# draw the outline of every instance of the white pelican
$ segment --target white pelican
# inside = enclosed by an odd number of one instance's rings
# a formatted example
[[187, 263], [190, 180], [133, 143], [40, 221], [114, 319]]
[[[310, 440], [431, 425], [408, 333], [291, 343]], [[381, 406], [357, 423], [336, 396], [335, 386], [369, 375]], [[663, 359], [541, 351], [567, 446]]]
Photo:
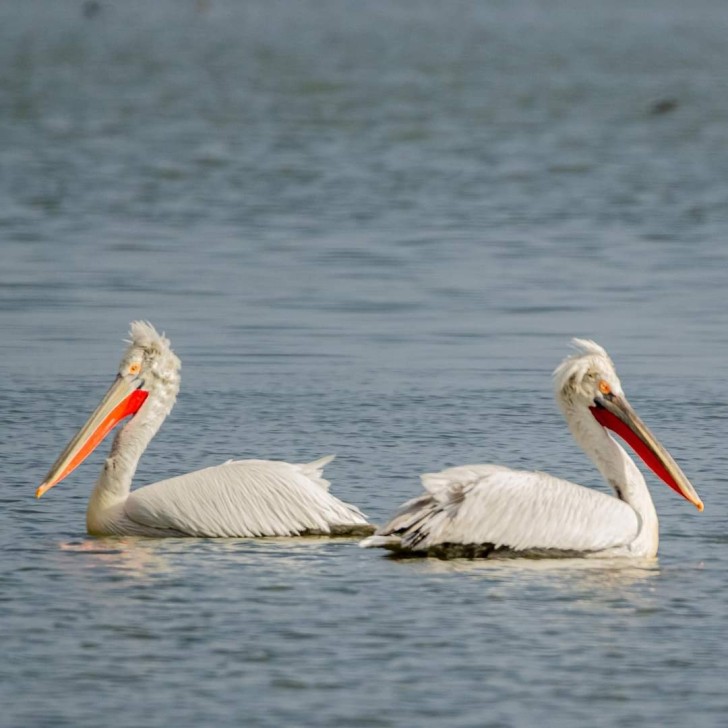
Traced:
[[87, 530], [92, 535], [247, 537], [311, 535], [365, 535], [374, 531], [358, 509], [335, 498], [328, 491], [329, 484], [322, 476], [323, 468], [334, 456], [325, 457], [308, 464], [290, 464], [285, 462], [258, 460], [231, 461], [130, 491], [132, 479], [141, 455], [174, 405], [180, 382], [180, 361], [171, 349], [169, 341], [147, 322], [132, 322], [130, 332], [131, 342], [122, 359], [117, 377], [95, 411], [63, 451], [36, 492], [38, 498], [67, 476], [87, 458], [114, 426], [127, 416], [132, 418], [119, 430], [89, 501], [87, 512]]
[[364, 547], [382, 547], [404, 556], [449, 556], [486, 557], [495, 553], [507, 555], [655, 557], [658, 549], [658, 518], [644, 478], [634, 462], [607, 431], [607, 427], [623, 438], [664, 482], [702, 511], [704, 505], [681, 469], [642, 422], [626, 400], [612, 362], [604, 349], [590, 340], [573, 339], [577, 352], [564, 360], [554, 373], [555, 396], [574, 437], [612, 488], [616, 498], [540, 472], [518, 471], [494, 464], [461, 466], [421, 476], [426, 493], [405, 503], [390, 522], [359, 544]]

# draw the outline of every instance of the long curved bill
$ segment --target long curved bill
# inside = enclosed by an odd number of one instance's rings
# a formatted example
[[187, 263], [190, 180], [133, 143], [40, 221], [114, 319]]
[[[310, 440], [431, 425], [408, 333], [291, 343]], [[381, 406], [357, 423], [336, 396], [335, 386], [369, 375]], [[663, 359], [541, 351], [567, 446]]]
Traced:
[[595, 398], [595, 406], [590, 408], [593, 415], [601, 425], [615, 432], [630, 445], [652, 471], [670, 487], [702, 511], [705, 506], [692, 485], [672, 457], [645, 425], [624, 397], [612, 394]]
[[138, 388], [131, 382], [119, 375], [106, 394], [97, 408], [63, 451], [49, 471], [44, 481], [36, 490], [36, 497], [40, 498], [47, 491], [66, 477], [86, 459], [114, 427], [124, 418], [137, 412], [148, 396], [148, 392]]

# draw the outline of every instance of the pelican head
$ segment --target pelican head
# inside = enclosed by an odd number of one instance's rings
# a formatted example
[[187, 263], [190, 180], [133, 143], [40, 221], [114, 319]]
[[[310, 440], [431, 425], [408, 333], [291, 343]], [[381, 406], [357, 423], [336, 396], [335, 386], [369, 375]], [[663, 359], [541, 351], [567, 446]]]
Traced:
[[63, 451], [51, 468], [43, 482], [36, 491], [36, 497], [40, 498], [45, 492], [65, 478], [91, 454], [113, 428], [126, 417], [134, 417], [141, 412], [151, 422], [161, 422], [174, 404], [180, 381], [180, 361], [171, 349], [169, 339], [158, 333], [149, 322], [136, 321], [131, 324], [129, 345], [122, 358], [116, 378], [97, 408]]
[[166, 390], [171, 386], [179, 386], [181, 364], [179, 359], [171, 349], [170, 342], [163, 334], [159, 334], [149, 322], [135, 321], [130, 324], [130, 334], [129, 346], [123, 356], [119, 369], [119, 377], [134, 377], [150, 395], [161, 389]]
[[613, 363], [605, 349], [593, 341], [575, 338], [571, 342], [576, 351], [565, 359], [554, 372], [554, 384], [556, 397], [561, 405], [583, 406], [590, 407], [598, 396], [603, 396], [603, 390], [607, 388], [616, 395], [623, 396], [622, 387]]
[[670, 487], [702, 511], [704, 506], [694, 488], [672, 457], [641, 420], [626, 399], [612, 360], [603, 348], [591, 340], [573, 339], [572, 343], [576, 352], [564, 360], [554, 372], [554, 385], [556, 398], [568, 421], [572, 414], [590, 412], [594, 420], [605, 429], [611, 430], [625, 440], [653, 472]]

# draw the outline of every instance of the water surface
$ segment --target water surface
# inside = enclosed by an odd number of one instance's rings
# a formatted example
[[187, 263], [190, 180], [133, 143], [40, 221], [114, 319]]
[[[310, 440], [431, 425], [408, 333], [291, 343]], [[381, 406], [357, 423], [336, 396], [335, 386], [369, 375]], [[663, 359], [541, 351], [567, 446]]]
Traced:
[[[8, 0], [0, 8], [0, 555], [0, 725], [65, 727], [326, 726], [722, 726], [726, 715], [727, 399], [728, 316], [725, 299], [728, 246], [728, 11], [722, 3], [472, 2], [101, 2], [96, 13], [78, 2]], [[574, 335], [593, 337], [610, 350], [633, 405], [680, 462], [707, 505], [703, 515], [649, 476], [661, 521], [660, 561], [634, 564], [559, 562], [396, 562], [347, 542], [92, 539], [85, 536], [84, 507], [106, 447], [38, 503], [32, 491], [115, 375], [129, 320], [147, 318], [169, 335], [184, 364], [181, 398], [139, 466], [139, 484], [242, 456], [306, 461], [337, 452], [327, 471], [335, 492], [379, 522], [420, 489], [416, 474], [472, 461], [542, 469], [600, 488], [598, 474], [573, 444], [551, 398], [550, 375]]]

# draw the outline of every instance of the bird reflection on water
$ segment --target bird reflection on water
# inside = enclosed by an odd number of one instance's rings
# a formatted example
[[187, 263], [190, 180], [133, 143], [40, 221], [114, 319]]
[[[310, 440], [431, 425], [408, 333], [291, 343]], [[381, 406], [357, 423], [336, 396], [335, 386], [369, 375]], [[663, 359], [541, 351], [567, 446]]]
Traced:
[[214, 539], [174, 538], [162, 539], [139, 537], [104, 537], [59, 542], [59, 552], [80, 556], [89, 568], [100, 568], [124, 572], [133, 577], [158, 576], [189, 568], [189, 564], [185, 557], [192, 552], [196, 559], [203, 559], [207, 568], [257, 568], [283, 573], [292, 572], [297, 578], [331, 558], [346, 558], [345, 549], [356, 551], [356, 539], [339, 538], [334, 541], [326, 537], [302, 537], [246, 539]]

